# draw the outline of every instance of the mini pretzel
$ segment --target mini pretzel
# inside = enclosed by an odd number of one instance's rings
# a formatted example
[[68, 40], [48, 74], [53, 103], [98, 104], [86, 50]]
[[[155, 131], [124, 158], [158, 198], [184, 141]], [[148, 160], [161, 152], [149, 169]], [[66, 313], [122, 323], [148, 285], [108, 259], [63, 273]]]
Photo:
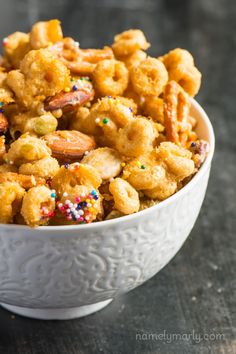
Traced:
[[57, 43], [53, 45], [50, 49], [56, 53], [61, 61], [73, 72], [80, 75], [88, 75], [92, 73], [97, 63], [102, 60], [109, 59], [113, 59], [114, 57], [112, 50], [108, 47], [104, 47], [103, 49], [80, 49], [77, 44], [73, 39], [68, 37]]
[[15, 182], [19, 183], [20, 186], [27, 190], [33, 187], [40, 185], [44, 185], [46, 182], [46, 180], [42, 178], [33, 176], [34, 175], [25, 175], [12, 172], [7, 172], [3, 173], [0, 173], [0, 183], [9, 182]]
[[188, 119], [190, 104], [188, 98], [188, 96], [182, 89], [175, 81], [170, 81], [166, 86], [164, 96], [164, 123], [166, 131], [166, 139], [177, 144], [184, 145], [186, 142], [187, 136], [186, 132], [188, 125]]

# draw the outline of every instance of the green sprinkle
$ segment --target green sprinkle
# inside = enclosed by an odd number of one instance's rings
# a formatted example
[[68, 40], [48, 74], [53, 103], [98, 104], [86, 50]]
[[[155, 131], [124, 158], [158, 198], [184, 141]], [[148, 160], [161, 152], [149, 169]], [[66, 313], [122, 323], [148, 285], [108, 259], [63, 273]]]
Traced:
[[107, 124], [109, 121], [109, 119], [108, 118], [104, 118], [103, 120], [103, 124]]
[[143, 165], [141, 165], [141, 169], [145, 169], [145, 166]]
[[0, 107], [4, 106], [4, 102], [1, 101], [0, 103]]
[[81, 77], [80, 80], [85, 81], [90, 81], [90, 78], [86, 77]]

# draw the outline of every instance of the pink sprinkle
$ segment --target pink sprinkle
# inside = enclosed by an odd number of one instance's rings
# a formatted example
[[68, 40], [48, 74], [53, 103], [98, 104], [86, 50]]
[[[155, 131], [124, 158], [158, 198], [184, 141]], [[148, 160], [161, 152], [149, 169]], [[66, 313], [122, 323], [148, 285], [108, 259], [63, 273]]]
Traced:
[[89, 199], [93, 199], [93, 196], [89, 194], [87, 198]]
[[4, 38], [2, 44], [3, 42], [3, 46], [7, 45], [8, 43], [8, 39], [6, 38]]
[[83, 217], [79, 217], [78, 221], [79, 220], [80, 221], [84, 221], [84, 218]]
[[75, 201], [78, 203], [82, 200], [78, 197], [75, 197]]

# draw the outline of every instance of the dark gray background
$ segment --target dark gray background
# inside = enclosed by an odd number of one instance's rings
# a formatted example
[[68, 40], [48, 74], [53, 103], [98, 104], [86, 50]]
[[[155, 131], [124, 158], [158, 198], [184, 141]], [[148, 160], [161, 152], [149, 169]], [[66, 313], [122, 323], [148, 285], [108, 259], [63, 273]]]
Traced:
[[[17, 30], [28, 31], [32, 23], [40, 19], [58, 18], [62, 20], [65, 35], [71, 35], [78, 39], [82, 47], [97, 47], [111, 43], [114, 34], [128, 28], [142, 28], [152, 45], [149, 53], [156, 56], [176, 47], [187, 48], [192, 52], [203, 75], [202, 89], [197, 99], [207, 111], [212, 121], [216, 135], [216, 151], [207, 195], [198, 220], [188, 240], [179, 253], [165, 269], [145, 284], [128, 294], [116, 300], [103, 311], [85, 318], [66, 322], [47, 322], [25, 319], [17, 316], [13, 318], [9, 312], [0, 309], [0, 354], [63, 353], [104, 353], [109, 354], [158, 353], [165, 354], [218, 353], [231, 354], [236, 353], [236, 335], [235, 331], [236, 311], [236, 281], [235, 277], [236, 265], [236, 240], [235, 236], [236, 222], [236, 93], [236, 2], [232, 0], [158, 0], [85, 0], [81, 1], [71, 0], [17, 0], [0, 1], [0, 33], [1, 37]], [[192, 340], [162, 341], [151, 340], [135, 341], [137, 333], [152, 333], [185, 334], [193, 331], [199, 334], [222, 333], [226, 340], [204, 341], [196, 343]]]

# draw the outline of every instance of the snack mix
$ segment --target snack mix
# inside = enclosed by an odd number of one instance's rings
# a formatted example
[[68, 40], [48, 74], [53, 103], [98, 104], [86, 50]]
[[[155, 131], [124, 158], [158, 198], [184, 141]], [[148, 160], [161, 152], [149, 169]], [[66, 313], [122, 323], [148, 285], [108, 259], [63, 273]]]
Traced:
[[58, 20], [36, 23], [29, 33], [16, 32], [3, 39], [3, 55], [1, 59], [0, 78], [0, 223], [11, 223], [27, 225], [34, 227], [41, 225], [60, 225], [83, 224], [115, 218], [134, 213], [157, 204], [174, 194], [186, 184], [199, 169], [207, 154], [208, 142], [199, 139], [195, 131], [196, 121], [190, 114], [190, 98], [198, 93], [201, 81], [201, 74], [195, 66], [192, 55], [188, 51], [177, 48], [160, 57], [150, 57], [146, 52], [150, 45], [141, 30], [131, 29], [115, 36], [113, 44], [102, 49], [81, 49], [79, 43], [68, 37], [64, 37]]

